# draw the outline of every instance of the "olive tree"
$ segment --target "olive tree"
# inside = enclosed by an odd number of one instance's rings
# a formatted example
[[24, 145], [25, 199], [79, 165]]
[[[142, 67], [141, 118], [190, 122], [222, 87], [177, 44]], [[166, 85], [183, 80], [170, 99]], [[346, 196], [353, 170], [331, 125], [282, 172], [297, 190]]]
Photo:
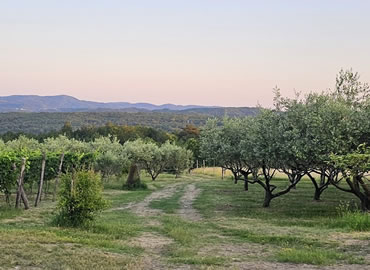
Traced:
[[[322, 192], [327, 188], [329, 184], [334, 184], [338, 187], [341, 180], [339, 168], [330, 163], [330, 154], [343, 155], [353, 152], [361, 143], [365, 143], [369, 141], [370, 116], [368, 108], [370, 93], [370, 89], [368, 84], [360, 82], [358, 73], [355, 73], [351, 70], [341, 70], [337, 76], [336, 81], [335, 89], [327, 93], [315, 94], [310, 94], [305, 100], [306, 112], [303, 122], [307, 122], [304, 131], [309, 152], [308, 156], [311, 158], [311, 165], [307, 173], [315, 187], [315, 200], [319, 200]], [[318, 181], [312, 172], [316, 173], [320, 178]]]
[[[283, 123], [292, 123], [290, 129], [291, 133], [296, 130], [299, 136], [291, 137], [286, 137], [286, 141], [291, 145], [291, 149], [299, 152], [299, 155], [293, 156], [290, 159], [295, 162], [299, 161], [300, 165], [306, 168], [306, 173], [312, 182], [315, 188], [314, 200], [319, 200], [322, 193], [331, 183], [340, 181], [338, 169], [328, 162], [330, 153], [344, 154], [352, 151], [369, 136], [369, 125], [364, 124], [369, 122], [369, 115], [363, 112], [364, 106], [369, 90], [369, 86], [358, 81], [359, 77], [357, 73], [341, 70], [337, 77], [335, 90], [321, 93], [310, 93], [304, 99], [299, 99], [299, 96], [293, 99], [282, 98], [278, 90], [275, 99], [275, 105], [279, 112], [288, 117]], [[289, 152], [289, 147], [283, 153], [285, 154]], [[292, 117], [293, 122], [288, 120]]]
[[144, 141], [140, 140], [135, 140], [137, 141], [128, 141], [124, 143], [123, 147], [123, 151], [124, 155], [128, 158], [130, 164], [128, 177], [125, 185], [126, 185], [128, 189], [130, 189], [139, 188], [141, 184], [140, 175], [140, 169], [139, 165], [141, 161], [141, 157], [144, 155], [142, 146]]
[[[246, 180], [250, 183], [259, 185], [265, 190], [265, 196], [263, 206], [268, 207], [272, 199], [283, 195], [289, 192], [301, 179], [303, 174], [299, 167], [289, 160], [289, 155], [284, 156], [284, 151], [290, 146], [285, 144], [287, 141], [285, 137], [286, 133], [282, 129], [284, 118], [282, 115], [271, 110], [261, 110], [260, 114], [253, 118], [248, 127], [245, 138], [241, 141], [241, 146], [243, 150], [243, 158], [249, 165], [253, 172], [253, 176], [251, 180]], [[279, 188], [273, 182], [274, 176], [280, 167], [289, 176], [289, 180], [284, 188]]]
[[95, 162], [94, 169], [101, 172], [104, 179], [113, 175], [121, 175], [124, 169], [128, 168], [128, 160], [126, 155], [124, 154], [123, 147], [120, 143], [116, 137], [108, 136], [106, 137], [100, 137], [91, 142], [91, 151], [95, 151], [97, 153], [97, 157]]
[[[150, 175], [153, 181], [158, 177], [158, 175], [166, 170], [175, 173], [177, 177], [182, 171], [191, 167], [192, 163], [192, 152], [182, 147], [173, 144], [168, 141], [159, 147], [154, 142], [146, 142], [140, 139], [126, 142], [123, 147], [124, 154], [131, 163], [131, 166], [135, 166], [138, 170], [143, 169]], [[136, 175], [136, 173], [132, 173], [131, 175]]]
[[177, 178], [181, 173], [187, 169], [191, 168], [191, 167], [193, 163], [193, 152], [182, 147], [176, 145], [169, 142], [167, 142], [161, 146], [161, 149], [166, 160], [165, 165], [166, 170], [175, 174]]
[[156, 144], [152, 142], [145, 142], [140, 139], [133, 141], [129, 141], [124, 144], [124, 150], [125, 154], [130, 161], [138, 166], [140, 171], [142, 167], [151, 177], [154, 181], [160, 173], [164, 170], [166, 160], [163, 155], [163, 151]]
[[32, 138], [29, 138], [21, 134], [18, 138], [7, 142], [5, 145], [5, 148], [12, 151], [15, 151], [20, 154], [20, 155], [29, 153], [31, 151], [35, 151], [40, 150], [40, 143], [36, 140]]
[[[234, 177], [235, 184], [239, 180], [241, 175], [247, 178], [251, 171], [245, 160], [243, 159], [241, 142], [245, 136], [247, 131], [246, 130], [251, 120], [250, 118], [246, 118], [242, 119], [238, 118], [224, 118], [220, 126], [217, 120], [215, 119], [208, 120], [205, 126], [202, 130], [200, 138], [200, 147], [202, 155], [205, 159], [212, 159], [221, 167], [231, 171]], [[244, 189], [248, 189], [247, 181]]]

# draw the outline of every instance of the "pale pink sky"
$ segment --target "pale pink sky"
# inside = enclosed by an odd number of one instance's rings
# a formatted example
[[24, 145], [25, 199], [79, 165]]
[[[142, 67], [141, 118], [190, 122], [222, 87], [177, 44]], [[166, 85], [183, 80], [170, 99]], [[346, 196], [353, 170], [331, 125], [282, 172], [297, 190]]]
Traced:
[[0, 96], [16, 94], [31, 94], [46, 95], [67, 94], [82, 99], [98, 101], [115, 101], [211, 105], [234, 106], [254, 106], [258, 102], [265, 107], [272, 104], [272, 88], [277, 84], [285, 95], [293, 95], [294, 88], [304, 93], [310, 90], [323, 90], [334, 87], [335, 75], [341, 68], [352, 68], [360, 73], [362, 80], [370, 83], [370, 15], [370, 1], [323, 0], [299, 1], [288, 0], [274, 1], [201, 0], [195, 1], [113, 1], [51, 1], [47, 0], [21, 1], [4, 0], [0, 4]]

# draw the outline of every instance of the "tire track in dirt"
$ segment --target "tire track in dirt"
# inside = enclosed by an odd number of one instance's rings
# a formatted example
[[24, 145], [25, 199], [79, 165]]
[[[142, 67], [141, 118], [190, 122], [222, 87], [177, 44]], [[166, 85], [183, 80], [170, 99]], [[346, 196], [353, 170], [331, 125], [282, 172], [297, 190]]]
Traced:
[[200, 195], [201, 189], [197, 188], [196, 188], [195, 184], [190, 184], [186, 186], [184, 194], [181, 198], [180, 201], [181, 208], [178, 211], [178, 213], [183, 219], [193, 221], [198, 221], [202, 219], [201, 215], [199, 213], [195, 208], [194, 210], [193, 204], [196, 198]]
[[174, 194], [179, 186], [183, 185], [183, 183], [177, 183], [172, 185], [171, 185], [157, 191], [155, 191], [146, 197], [142, 201], [135, 203], [130, 203], [124, 207], [120, 207], [112, 209], [113, 210], [124, 210], [128, 209], [130, 210], [139, 216], [145, 217], [150, 216], [158, 215], [158, 214], [162, 213], [162, 211], [158, 209], [154, 209], [149, 206], [152, 201], [164, 199], [169, 198], [174, 195]]

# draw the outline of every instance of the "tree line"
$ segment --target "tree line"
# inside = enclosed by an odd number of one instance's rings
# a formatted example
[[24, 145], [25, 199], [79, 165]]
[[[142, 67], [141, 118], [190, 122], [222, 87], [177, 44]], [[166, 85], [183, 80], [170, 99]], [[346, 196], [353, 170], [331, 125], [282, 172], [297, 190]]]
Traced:
[[[263, 206], [268, 207], [272, 199], [286, 194], [296, 187], [303, 177], [307, 176], [312, 182], [314, 189], [314, 200], [320, 200], [322, 193], [331, 185], [342, 191], [351, 193], [359, 199], [363, 210], [370, 210], [370, 188], [368, 174], [370, 170], [370, 90], [369, 85], [359, 80], [359, 75], [351, 70], [341, 70], [337, 76], [335, 89], [320, 93], [311, 93], [303, 97], [287, 98], [282, 97], [279, 89], [275, 87], [274, 109], [262, 109], [256, 117], [236, 118], [225, 118], [220, 125], [216, 118], [208, 121], [202, 130], [200, 140], [200, 151], [202, 156], [209, 160], [213, 160], [220, 166], [231, 171], [236, 182], [240, 180], [244, 181], [244, 189], [248, 190], [248, 184], [258, 184], [265, 192]], [[279, 187], [274, 182], [277, 171], [285, 174], [287, 179], [284, 187]]]
[[101, 137], [111, 136], [116, 137], [121, 144], [123, 144], [127, 141], [131, 141], [139, 139], [149, 140], [158, 144], [162, 144], [169, 141], [192, 151], [194, 156], [194, 160], [199, 159], [199, 141], [200, 129], [196, 126], [191, 124], [187, 124], [183, 127], [177, 129], [170, 132], [150, 127], [140, 126], [136, 126], [118, 125], [108, 121], [105, 125], [99, 126], [90, 125], [77, 128], [72, 126], [71, 122], [66, 122], [59, 130], [36, 134], [20, 132], [18, 133], [8, 132], [0, 135], [0, 138], [5, 142], [15, 140], [21, 136], [34, 139], [41, 143], [50, 138], [55, 138], [61, 135], [65, 136], [69, 139], [73, 139], [86, 142], [91, 142]]
[[121, 112], [114, 111], [110, 112], [52, 112], [33, 113], [23, 112], [0, 113], [0, 120], [2, 127], [0, 134], [9, 133], [9, 134], [16, 133], [39, 134], [60, 130], [66, 122], [70, 122], [74, 130], [82, 127], [91, 126], [103, 126], [109, 122], [119, 126], [139, 126], [162, 130], [168, 132], [173, 132], [184, 127], [185, 125], [190, 124], [198, 127], [204, 125], [210, 115], [197, 113], [190, 113], [184, 114], [172, 112]]

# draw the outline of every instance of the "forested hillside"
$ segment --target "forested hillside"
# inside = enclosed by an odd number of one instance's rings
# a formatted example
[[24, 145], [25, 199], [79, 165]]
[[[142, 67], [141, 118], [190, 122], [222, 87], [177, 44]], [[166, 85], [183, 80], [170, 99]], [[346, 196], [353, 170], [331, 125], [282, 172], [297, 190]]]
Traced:
[[214, 108], [196, 108], [186, 109], [179, 111], [160, 110], [162, 111], [160, 112], [168, 112], [180, 114], [203, 114], [211, 116], [220, 117], [228, 116], [231, 117], [243, 117], [257, 114], [259, 110], [259, 108], [253, 107], [216, 107]]
[[168, 131], [173, 131], [182, 128], [188, 124], [199, 126], [204, 125], [207, 119], [211, 117], [222, 117], [226, 116], [235, 117], [240, 117], [250, 115], [254, 115], [258, 112], [258, 108], [249, 108], [197, 108], [180, 111], [144, 112], [121, 112], [117, 111], [103, 112], [46, 112], [34, 113], [18, 112], [0, 113], [0, 120], [1, 126], [0, 135], [9, 132], [17, 133], [20, 132], [38, 134], [61, 129], [65, 122], [70, 122], [74, 129], [89, 125], [98, 126], [102, 126], [109, 122], [119, 125], [142, 126], [151, 127]]
[[53, 130], [58, 130], [63, 127], [64, 123], [70, 122], [74, 130], [87, 125], [102, 126], [109, 122], [119, 125], [138, 125], [171, 131], [182, 128], [187, 124], [192, 124], [196, 126], [200, 126], [204, 124], [209, 117], [208, 115], [194, 114], [188, 115], [168, 113], [146, 112], [131, 113], [125, 112], [77, 112], [73, 113], [0, 113], [0, 118], [1, 128], [0, 133], [13, 132], [15, 133], [20, 132], [37, 134], [47, 132]]

